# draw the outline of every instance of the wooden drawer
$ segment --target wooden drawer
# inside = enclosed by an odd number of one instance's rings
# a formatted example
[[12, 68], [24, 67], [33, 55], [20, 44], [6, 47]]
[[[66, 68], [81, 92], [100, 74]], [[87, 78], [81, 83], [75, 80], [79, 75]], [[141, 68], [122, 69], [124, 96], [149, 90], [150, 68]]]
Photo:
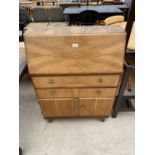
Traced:
[[114, 100], [114, 98], [65, 98], [61, 99], [53, 99], [49, 100], [47, 99], [43, 100], [39, 100], [39, 101], [43, 116], [46, 117], [54, 117], [73, 116], [97, 116], [109, 116], [111, 112]]
[[84, 88], [74, 89], [68, 88], [62, 89], [64, 88], [57, 89], [59, 88], [50, 89], [46, 89], [46, 88], [44, 89], [36, 89], [36, 91], [38, 98], [43, 99], [62, 97], [85, 97], [90, 98], [94, 97], [92, 98], [108, 97], [113, 97], [115, 96], [116, 88]]
[[32, 80], [34, 84], [35, 88], [53, 88], [58, 87], [62, 88], [69, 87], [103, 87], [116, 87], [118, 85], [119, 77], [121, 76], [117, 75], [86, 75], [84, 76], [58, 76], [40, 77], [32, 77]]

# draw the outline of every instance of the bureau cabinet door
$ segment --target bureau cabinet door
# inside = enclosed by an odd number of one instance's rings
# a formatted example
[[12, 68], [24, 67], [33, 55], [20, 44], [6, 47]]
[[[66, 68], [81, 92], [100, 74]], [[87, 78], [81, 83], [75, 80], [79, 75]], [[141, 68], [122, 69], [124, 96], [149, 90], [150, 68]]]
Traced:
[[79, 108], [80, 112], [80, 116], [109, 116], [111, 112], [114, 100], [113, 98], [103, 98], [105, 99], [101, 98], [92, 99], [86, 98], [82, 98], [84, 99], [80, 99], [80, 104]]
[[57, 117], [68, 116], [72, 116], [75, 114], [73, 113], [74, 109], [73, 100], [71, 99], [54, 99], [52, 100], [39, 100], [40, 105], [42, 113], [44, 117]]

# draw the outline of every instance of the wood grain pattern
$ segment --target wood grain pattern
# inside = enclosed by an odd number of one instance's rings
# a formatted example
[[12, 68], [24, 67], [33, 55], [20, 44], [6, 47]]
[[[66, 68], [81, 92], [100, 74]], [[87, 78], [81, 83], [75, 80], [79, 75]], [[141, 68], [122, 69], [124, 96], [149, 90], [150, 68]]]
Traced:
[[54, 88], [61, 87], [59, 88], [72, 87], [74, 88], [79, 87], [112, 87], [112, 86], [115, 87], [118, 85], [119, 77], [119, 75], [84, 75], [82, 76], [60, 76], [42, 77], [32, 77], [32, 80], [34, 84], [35, 88]]
[[[102, 29], [100, 25], [95, 29], [94, 27], [88, 28], [82, 27], [78, 28], [74, 27], [70, 28], [62, 27], [57, 30], [54, 26], [49, 30], [48, 28], [41, 33], [38, 27], [38, 33], [32, 31], [32, 34], [27, 32], [25, 35], [25, 41], [27, 54], [28, 66], [30, 74], [76, 74], [99, 73], [119, 73], [123, 71], [123, 64], [125, 41], [125, 34], [124, 30], [118, 33], [118, 29], [115, 33], [115, 28], [112, 32], [112, 28], [108, 29], [104, 28]], [[78, 46], [77, 48], [73, 47], [72, 48], [73, 44]], [[92, 30], [99, 33], [90, 32], [90, 30]], [[55, 32], [52, 31], [55, 30]]]
[[84, 98], [78, 99], [74, 101], [74, 98], [66, 98], [64, 99], [57, 99], [47, 100], [49, 99], [43, 100], [39, 100], [40, 105], [41, 107], [42, 113], [44, 117], [54, 117], [73, 116], [107, 116], [110, 114], [112, 107], [114, 98], [97, 98], [99, 99], [91, 98]]
[[55, 116], [53, 117], [68, 116], [73, 116], [74, 114], [73, 109], [74, 111], [73, 107], [74, 109], [73, 105], [73, 101], [70, 97], [70, 99], [63, 99], [47, 100], [39, 100], [39, 102], [41, 107], [42, 113], [44, 117], [50, 117]]
[[87, 99], [81, 98], [80, 101], [80, 116], [106, 116], [110, 115], [112, 108], [114, 99], [112, 98], [108, 98], [100, 99], [102, 98], [92, 99]]
[[88, 97], [92, 98], [92, 97], [94, 98], [113, 97], [115, 96], [116, 88], [88, 88], [72, 89], [69, 88], [65, 89], [36, 89], [37, 94], [38, 98], [43, 99], [48, 99], [61, 97], [65, 98], [74, 97]]
[[123, 65], [125, 42], [126, 33], [120, 26], [92, 26], [76, 27], [58, 26], [47, 23], [39, 24], [31, 24], [25, 29], [27, 29], [24, 35], [29, 73], [32, 79], [38, 98], [42, 113], [45, 118], [66, 117], [73, 117], [77, 116], [80, 117], [84, 116], [102, 117], [109, 116], [110, 112], [111, 112], [115, 96], [116, 90], [119, 84], [120, 74], [123, 70]]

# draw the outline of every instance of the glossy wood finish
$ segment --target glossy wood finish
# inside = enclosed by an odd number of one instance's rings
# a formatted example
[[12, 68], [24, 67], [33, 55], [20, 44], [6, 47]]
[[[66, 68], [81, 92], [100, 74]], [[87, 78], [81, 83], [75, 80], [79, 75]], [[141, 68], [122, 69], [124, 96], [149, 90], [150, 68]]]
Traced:
[[53, 117], [72, 116], [108, 116], [110, 113], [112, 108], [113, 102], [114, 99], [112, 98], [79, 98], [66, 98], [60, 99], [53, 99], [49, 100], [47, 99], [43, 100], [39, 100], [40, 105], [41, 107], [42, 113], [44, 116], [45, 117]]
[[125, 31], [121, 28], [116, 26], [112, 27], [104, 27], [100, 26], [96, 27], [64, 27], [62, 29], [52, 26], [41, 26], [39, 29], [39, 25], [35, 30], [31, 27], [25, 34], [25, 39], [27, 54], [28, 65], [30, 74], [76, 74], [99, 73], [107, 73], [114, 72], [121, 73], [123, 69], [123, 64], [125, 41]]
[[81, 76], [58, 76], [40, 77], [32, 77], [32, 80], [36, 88], [51, 88], [62, 87], [60, 88], [71, 87], [73, 88], [78, 87], [112, 87], [116, 87], [118, 84], [119, 79], [119, 75], [86, 75], [88, 76], [85, 75]]
[[72, 97], [82, 97], [93, 98], [91, 97], [98, 98], [109, 97], [113, 97], [115, 96], [116, 88], [88, 88], [72, 89], [69, 88], [65, 89], [36, 89], [36, 91], [38, 98], [43, 99], [50, 99], [55, 98], [62, 97], [66, 98], [65, 97], [69, 98]]

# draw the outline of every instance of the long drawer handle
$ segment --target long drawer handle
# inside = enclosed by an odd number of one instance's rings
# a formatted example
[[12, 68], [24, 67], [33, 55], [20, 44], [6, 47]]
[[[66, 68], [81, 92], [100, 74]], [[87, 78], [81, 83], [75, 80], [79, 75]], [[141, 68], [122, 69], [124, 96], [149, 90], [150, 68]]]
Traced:
[[49, 84], [53, 84], [54, 82], [51, 78], [49, 81]]
[[86, 108], [83, 104], [81, 107], [81, 110], [85, 110]]

